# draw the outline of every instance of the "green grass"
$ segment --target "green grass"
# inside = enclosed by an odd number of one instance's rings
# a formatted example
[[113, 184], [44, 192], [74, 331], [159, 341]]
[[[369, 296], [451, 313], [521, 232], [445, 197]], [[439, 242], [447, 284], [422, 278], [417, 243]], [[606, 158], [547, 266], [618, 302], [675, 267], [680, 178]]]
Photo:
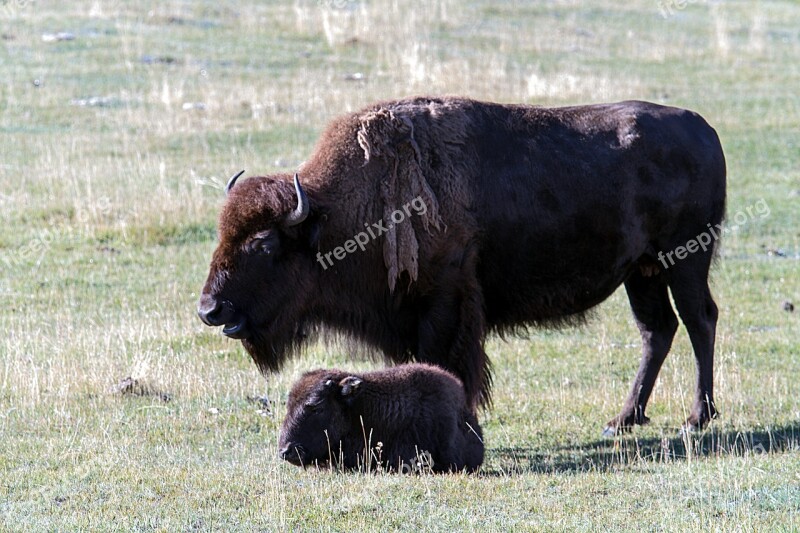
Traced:
[[[800, 6], [794, 2], [692, 2], [663, 19], [657, 2], [533, 3], [441, 0], [400, 2], [321, 2], [219, 3], [202, 1], [150, 3], [11, 1], [0, 4], [0, 297], [0, 530], [386, 530], [795, 530], [800, 528], [800, 311], [784, 312], [784, 300], [800, 306], [800, 93]], [[770, 216], [752, 219], [727, 237], [712, 282], [721, 311], [717, 343], [716, 386], [721, 417], [704, 433], [684, 440], [676, 435], [694, 390], [694, 360], [682, 328], [653, 393], [650, 425], [618, 439], [600, 440], [602, 424], [619, 410], [638, 363], [640, 342], [621, 290], [600, 307], [586, 328], [532, 332], [529, 339], [489, 340], [495, 371], [495, 407], [481, 416], [487, 444], [487, 460], [480, 475], [414, 476], [304, 471], [277, 460], [277, 435], [289, 386], [302, 371], [318, 366], [373, 367], [374, 363], [350, 360], [341, 348], [316, 346], [276, 376], [261, 377], [239, 345], [202, 326], [194, 311], [215, 239], [215, 223], [226, 177], [243, 167], [251, 174], [293, 170], [308, 154], [328, 119], [376, 100], [424, 92], [458, 94], [500, 101], [559, 105], [639, 98], [692, 108], [705, 116], [719, 131], [729, 162], [729, 216], [765, 200]], [[127, 397], [111, 391], [126, 376], [135, 376], [172, 397]], [[73, 32], [72, 41], [43, 42], [42, 33]], [[266, 394], [273, 401], [271, 414], [247, 398]]]

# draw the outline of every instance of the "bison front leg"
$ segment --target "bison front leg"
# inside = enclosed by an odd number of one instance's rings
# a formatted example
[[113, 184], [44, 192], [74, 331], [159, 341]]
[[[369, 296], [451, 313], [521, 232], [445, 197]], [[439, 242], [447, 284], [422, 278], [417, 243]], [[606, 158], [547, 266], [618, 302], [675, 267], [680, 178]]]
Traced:
[[613, 436], [628, 429], [637, 424], [645, 424], [650, 421], [645, 415], [645, 409], [660, 369], [669, 351], [678, 326], [678, 321], [670, 303], [667, 285], [663, 275], [652, 277], [645, 277], [641, 272], [636, 272], [624, 283], [633, 313], [642, 339], [642, 358], [629, 395], [620, 413], [605, 425], [603, 436]]
[[435, 364], [455, 374], [463, 383], [468, 402], [473, 411], [479, 406], [488, 407], [491, 402], [491, 373], [490, 362], [484, 350], [485, 323], [483, 295], [476, 276], [476, 254], [469, 250], [461, 261], [454, 261], [438, 275], [436, 287], [426, 299], [418, 324], [419, 342], [417, 357], [419, 361]]

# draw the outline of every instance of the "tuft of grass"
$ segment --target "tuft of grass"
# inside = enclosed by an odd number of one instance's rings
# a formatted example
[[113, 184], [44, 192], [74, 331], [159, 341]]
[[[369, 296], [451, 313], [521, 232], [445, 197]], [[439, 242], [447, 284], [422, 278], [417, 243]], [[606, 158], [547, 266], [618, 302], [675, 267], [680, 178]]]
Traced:
[[[1, 6], [0, 116], [3, 156], [0, 165], [0, 327], [5, 333], [0, 342], [0, 528], [6, 530], [266, 530], [309, 529], [498, 530], [792, 530], [800, 527], [797, 509], [800, 463], [800, 313], [784, 310], [785, 301], [800, 305], [797, 135], [800, 131], [800, 65], [800, 8], [795, 2], [607, 2], [493, 3], [483, 0], [297, 2], [219, 4], [208, 1], [123, 4], [79, 0], [67, 3], [9, 1]], [[278, 431], [292, 379], [313, 366], [372, 368], [376, 362], [353, 361], [342, 347], [313, 346], [276, 376], [262, 377], [239, 345], [202, 326], [194, 311], [214, 244], [216, 219], [226, 178], [243, 167], [250, 175], [292, 171], [306, 158], [328, 119], [372, 102], [417, 93], [460, 94], [497, 101], [560, 105], [638, 98], [695, 109], [719, 131], [729, 168], [729, 218], [762, 200], [770, 209], [725, 236], [712, 287], [720, 308], [716, 371], [719, 418], [702, 434], [678, 436], [694, 387], [694, 358], [685, 330], [680, 329], [648, 407], [653, 423], [617, 439], [600, 440], [600, 427], [620, 408], [638, 364], [640, 342], [622, 290], [601, 305], [586, 328], [531, 332], [529, 339], [489, 340], [487, 348], [495, 367], [494, 409], [481, 415], [487, 447], [486, 463], [478, 475], [397, 475], [294, 468], [276, 458]], [[117, 385], [127, 377], [159, 394], [120, 394]], [[46, 42], [43, 33], [71, 32], [75, 40]]]

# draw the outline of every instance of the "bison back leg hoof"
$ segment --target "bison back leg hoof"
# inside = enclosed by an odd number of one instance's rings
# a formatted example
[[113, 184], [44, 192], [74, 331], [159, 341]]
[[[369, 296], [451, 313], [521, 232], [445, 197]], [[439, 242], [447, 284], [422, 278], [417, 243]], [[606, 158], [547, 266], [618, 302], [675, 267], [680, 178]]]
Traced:
[[683, 424], [680, 431], [681, 434], [688, 434], [702, 430], [706, 427], [711, 420], [717, 418], [718, 413], [712, 401], [712, 404], [703, 403], [699, 408], [695, 408], [692, 413]]
[[608, 422], [604, 428], [602, 433], [602, 437], [609, 438], [629, 432], [632, 429], [634, 425], [647, 425], [650, 421], [649, 417], [642, 414], [630, 413], [628, 414], [622, 413]]

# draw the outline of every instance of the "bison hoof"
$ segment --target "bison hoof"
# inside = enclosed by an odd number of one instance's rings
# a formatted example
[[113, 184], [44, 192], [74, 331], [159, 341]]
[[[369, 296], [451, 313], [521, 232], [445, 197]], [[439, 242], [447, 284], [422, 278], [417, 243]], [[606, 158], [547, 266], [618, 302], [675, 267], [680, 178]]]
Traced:
[[626, 415], [621, 414], [609, 421], [604, 428], [602, 433], [602, 437], [607, 438], [611, 438], [628, 432], [632, 429], [634, 425], [647, 425], [650, 421], [648, 416], [632, 414]]
[[689, 416], [681, 427], [680, 434], [683, 435], [687, 435], [704, 429], [712, 419], [715, 419], [718, 415], [718, 413], [713, 405], [709, 408], [707, 406], [698, 412], [696, 412]]
[[614, 426], [608, 425], [606, 426], [605, 426], [602, 432], [602, 437], [605, 438], [612, 438], [616, 436], [619, 432], [619, 428], [618, 428]]

